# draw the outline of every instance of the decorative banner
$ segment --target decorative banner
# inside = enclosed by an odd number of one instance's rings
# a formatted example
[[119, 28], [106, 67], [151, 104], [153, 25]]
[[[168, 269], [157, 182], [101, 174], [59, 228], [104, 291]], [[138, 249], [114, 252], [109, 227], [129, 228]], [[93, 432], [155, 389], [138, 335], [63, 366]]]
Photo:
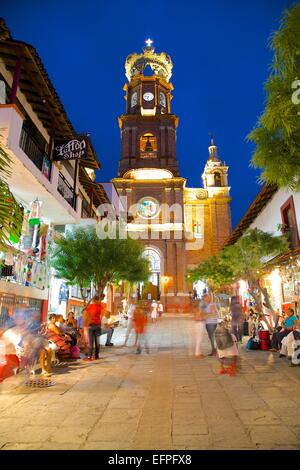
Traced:
[[79, 160], [87, 157], [88, 143], [88, 137], [83, 137], [78, 136], [72, 139], [56, 140], [54, 142], [53, 157], [51, 158], [55, 161], [68, 160], [72, 160], [74, 159]]

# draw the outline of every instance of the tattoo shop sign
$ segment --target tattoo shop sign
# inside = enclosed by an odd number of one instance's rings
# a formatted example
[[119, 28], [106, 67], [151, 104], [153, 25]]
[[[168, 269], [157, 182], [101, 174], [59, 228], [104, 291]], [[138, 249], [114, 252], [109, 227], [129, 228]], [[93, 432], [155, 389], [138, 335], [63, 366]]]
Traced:
[[79, 160], [83, 159], [87, 157], [88, 143], [88, 139], [85, 137], [80, 137], [78, 136], [72, 139], [58, 140], [54, 140], [53, 159], [54, 161], [69, 160]]

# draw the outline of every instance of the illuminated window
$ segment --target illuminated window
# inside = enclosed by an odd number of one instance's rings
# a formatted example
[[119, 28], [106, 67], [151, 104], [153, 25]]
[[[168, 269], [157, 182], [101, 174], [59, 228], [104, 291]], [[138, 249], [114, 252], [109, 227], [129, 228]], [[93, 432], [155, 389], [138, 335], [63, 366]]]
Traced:
[[282, 220], [284, 226], [284, 230], [288, 235], [289, 240], [291, 248], [297, 248], [300, 244], [299, 237], [297, 225], [297, 220], [293, 196], [291, 196], [281, 208], [281, 212]]
[[142, 158], [152, 158], [157, 156], [157, 140], [155, 136], [153, 134], [149, 133], [145, 133], [140, 139], [140, 154]]
[[158, 253], [154, 250], [149, 248], [144, 251], [143, 255], [149, 262], [149, 267], [151, 272], [160, 272], [160, 257]]
[[138, 101], [138, 97], [137, 92], [134, 92], [131, 97], [131, 108], [135, 107], [136, 106]]
[[138, 203], [138, 209], [137, 211], [139, 216], [143, 218], [154, 218], [158, 213], [160, 209], [160, 207], [158, 201], [153, 198], [149, 197], [143, 197]]
[[217, 172], [215, 173], [214, 174], [214, 186], [217, 187], [221, 187], [221, 174]]

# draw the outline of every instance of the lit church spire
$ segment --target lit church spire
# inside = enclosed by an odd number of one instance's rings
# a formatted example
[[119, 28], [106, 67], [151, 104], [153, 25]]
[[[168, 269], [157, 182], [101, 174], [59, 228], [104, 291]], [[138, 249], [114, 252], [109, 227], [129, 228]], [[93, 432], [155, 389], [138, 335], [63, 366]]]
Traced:
[[216, 161], [220, 161], [218, 156], [218, 152], [217, 147], [215, 144], [214, 140], [214, 136], [212, 132], [209, 132], [210, 138], [210, 146], [208, 147], [209, 153], [209, 160]]

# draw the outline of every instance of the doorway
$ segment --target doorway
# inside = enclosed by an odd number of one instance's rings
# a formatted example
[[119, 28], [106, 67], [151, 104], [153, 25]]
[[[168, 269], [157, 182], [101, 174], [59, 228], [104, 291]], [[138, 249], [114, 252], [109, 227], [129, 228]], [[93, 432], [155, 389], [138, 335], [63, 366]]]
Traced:
[[143, 255], [149, 262], [150, 274], [148, 280], [148, 282], [145, 286], [144, 283], [139, 283], [138, 290], [138, 298], [145, 300], [153, 300], [151, 299], [159, 300], [161, 293], [161, 262], [160, 255], [156, 249], [150, 248], [145, 248]]
[[207, 290], [207, 286], [203, 281], [199, 280], [199, 281], [193, 283], [193, 292], [192, 294], [194, 299], [201, 299], [203, 295]]

